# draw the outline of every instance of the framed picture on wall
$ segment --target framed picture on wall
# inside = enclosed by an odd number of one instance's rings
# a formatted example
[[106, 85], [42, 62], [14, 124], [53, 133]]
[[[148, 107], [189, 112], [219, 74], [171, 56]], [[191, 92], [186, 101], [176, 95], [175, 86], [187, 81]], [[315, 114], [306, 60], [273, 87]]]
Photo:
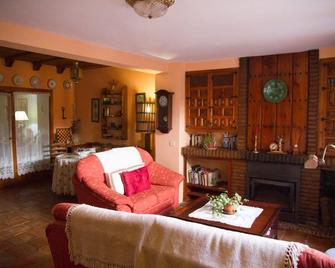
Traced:
[[97, 98], [92, 98], [91, 101], [91, 121], [94, 122], [99, 122], [100, 106], [100, 100]]
[[136, 103], [144, 103], [145, 101], [145, 97], [146, 97], [145, 93], [136, 93]]

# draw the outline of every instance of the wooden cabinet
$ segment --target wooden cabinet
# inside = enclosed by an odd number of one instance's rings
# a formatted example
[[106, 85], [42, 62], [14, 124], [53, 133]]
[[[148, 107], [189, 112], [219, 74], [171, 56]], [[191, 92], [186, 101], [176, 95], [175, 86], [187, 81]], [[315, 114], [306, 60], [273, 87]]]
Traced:
[[186, 130], [191, 132], [200, 130], [209, 131], [221, 130], [228, 131], [236, 131], [237, 127], [237, 111], [238, 107], [237, 98], [237, 80], [238, 76], [237, 69], [226, 69], [224, 70], [190, 72], [186, 73]]
[[[284, 139], [283, 148], [284, 152], [292, 152], [294, 144], [298, 145], [298, 149], [299, 153], [306, 153], [306, 147], [307, 128], [309, 75], [309, 56], [308, 52], [253, 57], [249, 58], [248, 79], [248, 107], [247, 120], [248, 124], [247, 147], [248, 150], [253, 150], [254, 146], [254, 138], [256, 133], [259, 132], [258, 149], [262, 151], [268, 151], [270, 143], [278, 141], [278, 135]], [[263, 93], [264, 84], [273, 79], [281, 79], [286, 85], [288, 90], [287, 95], [284, 100], [278, 103], [273, 103], [265, 100]]]
[[103, 89], [101, 96], [102, 116], [102, 122], [101, 129], [103, 138], [110, 138], [114, 139], [127, 140], [127, 87], [122, 87], [120, 88], [115, 88], [111, 90], [107, 89]]
[[[335, 57], [330, 59], [326, 59], [321, 61], [320, 68], [320, 86], [321, 84], [320, 93], [320, 101], [319, 108], [320, 106], [319, 121], [319, 152], [321, 152], [327, 144], [335, 144]], [[333, 150], [328, 150], [330, 151], [326, 154], [334, 156], [335, 154]]]

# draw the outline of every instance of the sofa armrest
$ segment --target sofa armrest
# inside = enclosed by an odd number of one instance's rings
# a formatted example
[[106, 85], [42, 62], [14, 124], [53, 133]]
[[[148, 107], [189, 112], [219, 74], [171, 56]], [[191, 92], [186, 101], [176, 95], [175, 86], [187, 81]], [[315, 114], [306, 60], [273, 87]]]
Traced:
[[66, 221], [66, 217], [68, 209], [72, 206], [76, 204], [73, 203], [59, 203], [55, 205], [54, 206], [52, 209], [52, 213], [55, 219], [57, 220]]
[[155, 162], [152, 162], [148, 167], [149, 177], [152, 184], [160, 185], [165, 186], [170, 186], [176, 188], [178, 188], [180, 183], [184, 180], [184, 176], [181, 175]]

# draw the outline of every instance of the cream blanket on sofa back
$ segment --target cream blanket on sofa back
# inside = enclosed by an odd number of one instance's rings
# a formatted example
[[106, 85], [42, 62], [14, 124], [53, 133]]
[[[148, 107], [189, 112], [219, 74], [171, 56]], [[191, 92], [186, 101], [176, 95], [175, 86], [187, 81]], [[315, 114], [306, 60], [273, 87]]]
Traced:
[[[295, 266], [287, 258], [288, 251], [292, 251], [291, 243], [287, 242], [234, 232], [158, 215], [142, 215], [110, 210], [84, 205], [78, 205], [71, 208], [68, 213], [66, 230], [69, 242], [70, 260], [88, 267], [139, 267], [143, 268], [154, 267], [171, 267], [175, 268], [184, 267], [267, 267], [290, 267]], [[300, 249], [305, 247], [294, 244]]]

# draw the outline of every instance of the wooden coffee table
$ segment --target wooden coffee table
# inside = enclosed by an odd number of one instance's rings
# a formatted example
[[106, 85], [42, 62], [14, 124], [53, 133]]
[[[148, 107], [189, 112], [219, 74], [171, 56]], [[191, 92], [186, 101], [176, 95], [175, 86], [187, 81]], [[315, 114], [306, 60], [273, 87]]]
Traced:
[[199, 208], [205, 205], [208, 201], [208, 197], [201, 197], [197, 199], [188, 203], [184, 206], [178, 208], [171, 212], [169, 216], [189, 221], [203, 224], [216, 227], [234, 231], [237, 231], [250, 234], [269, 237], [277, 239], [277, 231], [278, 221], [280, 209], [280, 205], [272, 203], [264, 202], [260, 202], [251, 200], [245, 203], [244, 205], [262, 208], [263, 210], [261, 214], [256, 218], [251, 228], [246, 228], [235, 226], [213, 221], [209, 221], [190, 217], [188, 215]]

